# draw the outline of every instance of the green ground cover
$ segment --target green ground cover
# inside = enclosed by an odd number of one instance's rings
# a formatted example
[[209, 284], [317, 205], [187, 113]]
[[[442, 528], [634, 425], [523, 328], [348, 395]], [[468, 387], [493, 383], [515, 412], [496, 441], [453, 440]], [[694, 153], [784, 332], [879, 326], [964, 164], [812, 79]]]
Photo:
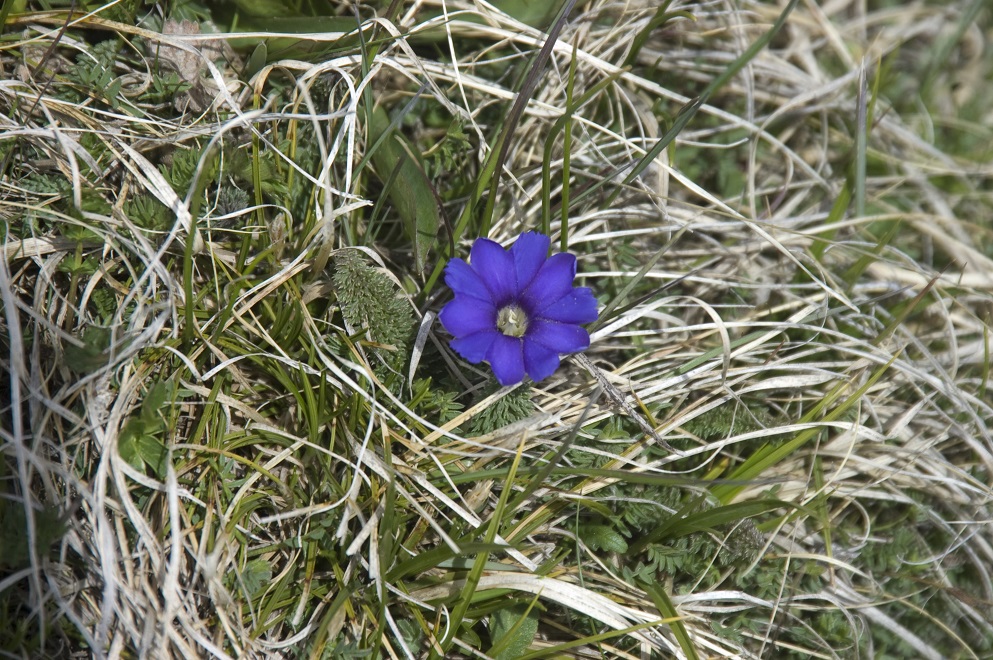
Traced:
[[[0, 229], [0, 653], [3, 657], [564, 658], [987, 658], [993, 656], [993, 399], [989, 387], [993, 281], [993, 12], [983, 0], [824, 2], [477, 1], [367, 2], [4, 0], [0, 14]], [[600, 302], [590, 348], [543, 381], [501, 387], [486, 364], [472, 365], [451, 349], [437, 315], [451, 297], [442, 270], [483, 235], [508, 246], [524, 231], [542, 231], [578, 259], [577, 285], [590, 287]]]

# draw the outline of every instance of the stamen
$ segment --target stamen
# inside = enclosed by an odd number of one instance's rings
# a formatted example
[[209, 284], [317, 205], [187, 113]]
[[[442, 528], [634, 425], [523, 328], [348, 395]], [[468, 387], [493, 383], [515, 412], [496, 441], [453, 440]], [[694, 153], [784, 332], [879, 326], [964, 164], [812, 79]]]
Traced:
[[503, 335], [514, 337], [521, 337], [525, 334], [528, 324], [527, 316], [523, 309], [513, 303], [499, 310], [497, 322], [497, 327]]

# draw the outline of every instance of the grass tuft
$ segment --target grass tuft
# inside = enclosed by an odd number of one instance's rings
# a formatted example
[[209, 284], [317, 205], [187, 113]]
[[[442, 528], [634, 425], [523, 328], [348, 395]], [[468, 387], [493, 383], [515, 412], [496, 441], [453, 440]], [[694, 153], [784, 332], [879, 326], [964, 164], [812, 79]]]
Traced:
[[[0, 118], [0, 650], [5, 657], [557, 658], [988, 657], [993, 654], [992, 403], [989, 393], [993, 267], [990, 123], [993, 13], [979, 0], [946, 3], [560, 2], [370, 2], [344, 13], [312, 2], [3, 2]], [[436, 315], [449, 296], [440, 274], [480, 234], [509, 245], [520, 232], [541, 229], [578, 257], [579, 279], [602, 303], [589, 350], [540, 383], [500, 388], [485, 364], [470, 365], [451, 350]]]

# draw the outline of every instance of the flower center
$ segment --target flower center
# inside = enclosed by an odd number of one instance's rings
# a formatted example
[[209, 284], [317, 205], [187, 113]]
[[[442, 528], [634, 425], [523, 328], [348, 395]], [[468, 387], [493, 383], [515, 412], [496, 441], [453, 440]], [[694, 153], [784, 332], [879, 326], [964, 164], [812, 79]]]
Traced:
[[498, 312], [497, 327], [504, 335], [512, 337], [521, 337], [525, 334], [528, 324], [527, 316], [523, 309], [514, 304], [504, 307]]

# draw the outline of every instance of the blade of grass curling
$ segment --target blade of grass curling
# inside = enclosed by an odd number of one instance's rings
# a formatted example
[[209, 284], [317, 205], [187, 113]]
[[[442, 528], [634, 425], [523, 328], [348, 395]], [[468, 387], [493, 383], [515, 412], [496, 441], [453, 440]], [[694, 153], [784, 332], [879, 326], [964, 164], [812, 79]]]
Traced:
[[690, 100], [677, 114], [672, 125], [647, 154], [636, 162], [620, 166], [586, 189], [572, 201], [574, 206], [596, 192], [625, 170], [632, 168], [621, 184], [608, 198], [606, 204], [612, 204], [621, 190], [627, 186], [650, 165], [665, 148], [672, 142], [701, 107], [706, 104], [710, 97], [751, 61], [779, 32], [800, 0], [790, 0], [771, 28], [757, 40], [704, 89], [700, 96]]
[[[451, 615], [449, 631], [441, 641], [440, 646], [443, 653], [447, 654], [455, 640], [456, 636], [470, 606], [481, 576], [489, 557], [489, 552], [482, 552], [477, 555], [472, 568], [466, 578], [465, 583]], [[492, 544], [497, 536], [499, 529], [508, 500], [513, 489], [513, 483], [516, 477], [516, 471], [520, 464], [524, 448], [524, 441], [518, 444], [518, 449], [512, 462], [499, 498], [485, 532], [484, 543]], [[431, 658], [440, 657], [432, 649]]]
[[565, 23], [577, 0], [566, 0], [555, 19], [540, 50], [534, 60], [529, 73], [515, 99], [508, 113], [499, 142], [499, 150], [496, 160], [488, 198], [481, 219], [480, 236], [488, 236], [503, 168], [509, 149], [510, 141], [529, 101], [530, 101]]
[[[569, 112], [565, 116], [563, 135], [563, 152], [560, 227], [560, 252], [568, 252], [568, 230], [571, 156], [573, 117], [573, 113]], [[566, 102], [567, 108], [572, 106], [574, 93], [577, 60], [578, 40], [573, 42], [573, 50], [569, 68], [566, 92]]]
[[[810, 428], [801, 432], [793, 439], [779, 446], [765, 445], [760, 448], [732, 472], [728, 479], [734, 482], [745, 482], [759, 478], [762, 473], [796, 451], [821, 432], [822, 428]], [[861, 398], [889, 369], [899, 356], [902, 351], [896, 351], [891, 359], [885, 364], [879, 367], [861, 387], [848, 397], [837, 407], [824, 414], [820, 421], [827, 422], [834, 421], [856, 404]], [[843, 395], [843, 391], [850, 385], [850, 379], [846, 379], [834, 388], [797, 423], [806, 424], [815, 421], [822, 412]], [[711, 489], [711, 493], [719, 500], [725, 503], [729, 502], [747, 486], [732, 484], [720, 484]]]
[[645, 582], [639, 581], [638, 586], [649, 595], [659, 612], [665, 619], [673, 633], [680, 647], [688, 660], [699, 660], [699, 656], [683, 622], [683, 617], [678, 612], [665, 590], [658, 586]]

